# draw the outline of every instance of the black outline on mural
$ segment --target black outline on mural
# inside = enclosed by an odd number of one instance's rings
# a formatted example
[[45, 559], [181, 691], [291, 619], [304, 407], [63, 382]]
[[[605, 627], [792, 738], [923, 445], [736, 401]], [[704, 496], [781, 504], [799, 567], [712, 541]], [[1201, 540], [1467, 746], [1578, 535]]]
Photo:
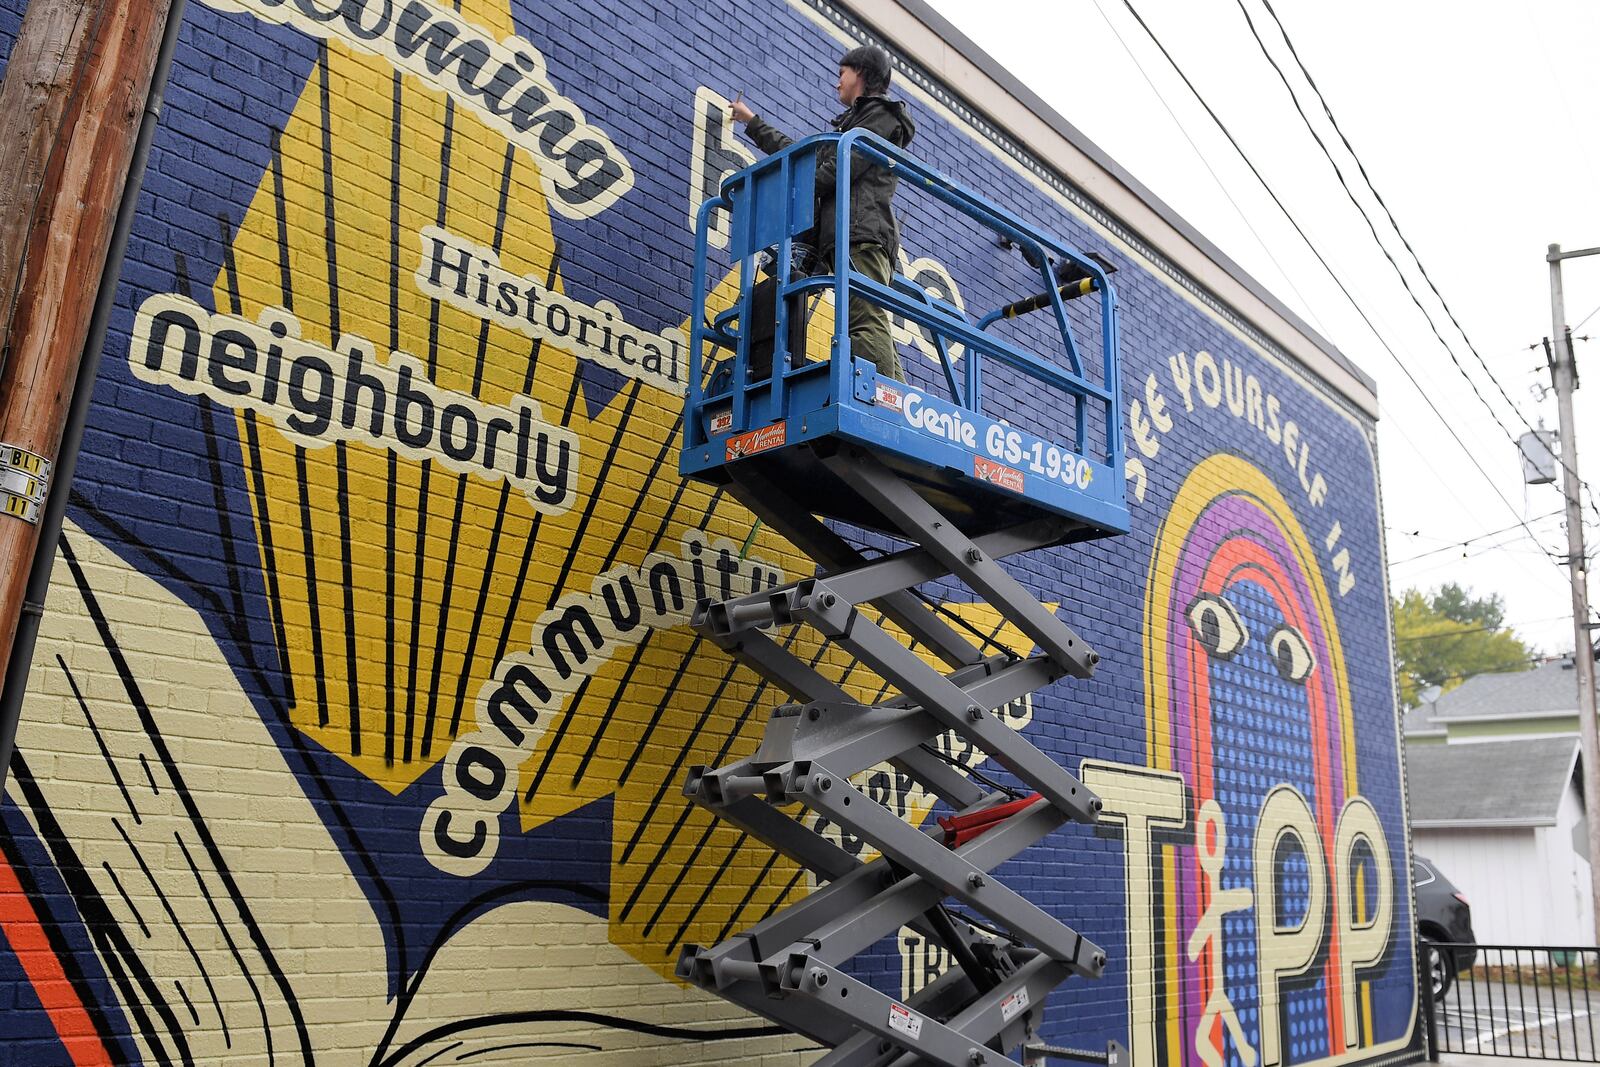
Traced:
[[[168, 778], [173, 782], [180, 802], [209, 861], [222, 882], [230, 903], [237, 912], [255, 950], [268, 971], [293, 1019], [301, 1050], [308, 1064], [314, 1060], [304, 1019], [296, 997], [263, 934], [206, 824], [173, 756], [167, 747], [128, 663], [67, 538], [63, 536], [59, 550], [71, 572], [73, 580], [133, 709]], [[180, 847], [188, 854], [181, 837], [177, 837]], [[46, 812], [39, 812], [42, 826]]]
[[[321, 801], [312, 800], [324, 818], [331, 818], [364, 873], [363, 883], [371, 886], [388, 917], [385, 940], [396, 961], [406, 960], [406, 941], [398, 903], [369, 855], [363, 841], [336, 798], [333, 789], [307, 749], [307, 742], [286, 710], [295, 702], [292, 670], [289, 664], [270, 523], [259, 524], [263, 542], [257, 545], [265, 581], [276, 640], [281, 693], [268, 684], [268, 675], [255, 660], [253, 643], [244, 628], [244, 615], [229, 616], [211, 589], [194, 582], [129, 531], [74, 492], [73, 505], [90, 514], [122, 544], [132, 546], [175, 581], [182, 583], [201, 603], [206, 603], [246, 662], [257, 689], [276, 716], [307, 777], [314, 782]], [[281, 292], [292, 303], [281, 181], [281, 133], [275, 129], [271, 136], [273, 153], [270, 166], [274, 174]], [[265, 515], [267, 499], [260, 460], [260, 445], [254, 411], [244, 411], [243, 416], [253, 472], [254, 507]], [[224, 277], [232, 310], [237, 314], [242, 307], [228, 218], [219, 215], [222, 237]], [[212, 467], [214, 483], [222, 484], [221, 466]], [[237, 571], [229, 570], [229, 583], [237, 586]], [[237, 554], [231, 548], [225, 547], [225, 557]], [[152, 791], [159, 792], [151, 778]]]
[[720, 1041], [784, 1035], [791, 1032], [785, 1028], [776, 1026], [757, 1026], [704, 1030], [650, 1023], [602, 1013], [567, 1009], [547, 1009], [504, 1013], [474, 1019], [454, 1021], [431, 1029], [401, 1047], [380, 1063], [377, 1067], [398, 1067], [403, 1057], [417, 1051], [427, 1043], [474, 1029], [523, 1022], [578, 1022], [604, 1026], [622, 1031], [695, 1042]]
[[[678, 429], [681, 425], [681, 414], [674, 422], [641, 485], [629, 510], [627, 523], [614, 540], [599, 568], [602, 573], [611, 568], [637, 516], [641, 514], [644, 500], [655, 483], [658, 472], [671, 448], [678, 443]], [[616, 695], [608, 706], [599, 726], [591, 735], [590, 745], [572, 778], [571, 785], [577, 787], [620, 702], [620, 695], [626, 688], [638, 661], [634, 661], [619, 683]], [[545, 753], [524, 796], [524, 801], [531, 801], [537, 793], [565, 738], [574, 717], [568, 715], [558, 725], [554, 738], [545, 745]], [[573, 708], [579, 707], [592, 679], [587, 676], [569, 702]], [[657, 549], [667, 526], [664, 522], [646, 551], [647, 555]], [[655, 631], [650, 631], [640, 640], [643, 645]], [[675, 508], [675, 501], [668, 514]]]
[[[373, 863], [364, 842], [352, 824], [327, 779], [311, 755], [306, 738], [288, 716], [286, 707], [267, 684], [267, 675], [254, 660], [250, 638], [241, 628], [242, 620], [229, 617], [212, 589], [199, 584], [176, 569], [170, 561], [74, 490], [71, 504], [107, 531], [119, 546], [131, 549], [203, 603], [227, 634], [231, 644], [244, 655], [250, 678], [274, 714], [307, 778], [315, 784], [321, 799], [311, 798], [322, 818], [331, 819], [347, 843], [344, 853], [354, 857], [364, 873], [357, 878], [374, 888], [387, 915], [386, 943], [392, 941], [391, 953], [396, 961], [406, 959], [405, 931], [401, 923], [398, 904], [387, 883]], [[151, 790], [158, 795], [160, 790], [151, 778]]]
[[[257, 546], [264, 574], [269, 610], [275, 633], [280, 683], [284, 688], [281, 698], [286, 706], [294, 703], [293, 677], [288, 658], [288, 646], [283, 624], [274, 545], [270, 528], [261, 526], [261, 542]], [[267, 501], [261, 458], [261, 446], [254, 412], [246, 411], [243, 415], [245, 438], [239, 442], [241, 451], [248, 449], [250, 461], [246, 470], [254, 475], [247, 483], [247, 495], [253, 492], [254, 507], [264, 514]], [[226, 216], [219, 215], [224, 275], [232, 313], [241, 313], [237, 267], [232, 245], [232, 229]], [[219, 460], [212, 468], [215, 497], [223, 494], [223, 478]], [[271, 697], [271, 691], [264, 687], [265, 674], [254, 664], [253, 651], [247, 651], [251, 664], [263, 683], [263, 693]], [[232, 530], [230, 524], [221, 531], [230, 540], [224, 556], [231, 559], [235, 554], [231, 546]], [[230, 568], [230, 583], [237, 585], [237, 571]], [[240, 619], [245, 617], [241, 610], [233, 618]], [[213, 438], [217, 431], [207, 422]], [[224, 505], [219, 510], [231, 510]], [[250, 648], [248, 641], [242, 647]]]
[[[0, 822], [0, 856], [8, 863], [33, 911], [40, 921], [39, 925], [68, 982], [88, 1015], [101, 1043], [118, 1067], [131, 1063], [122, 1036], [114, 1030], [75, 953], [63, 934], [61, 925], [52, 912], [48, 898], [42, 890], [29, 867], [24, 861], [17, 843]], [[14, 751], [10, 769], [15, 777], [30, 777], [21, 753]], [[84, 933], [93, 941], [96, 934], [83, 922]], [[20, 806], [13, 806], [20, 814]], [[108, 973], [108, 984], [112, 976]]]
[[[153, 888], [158, 900], [178, 933], [206, 987], [209, 997], [221, 1023], [225, 1044], [232, 1047], [227, 1022], [210, 975], [161, 888], [117, 820], [113, 818], [112, 822]], [[56, 654], [56, 661], [73, 694], [80, 711], [94, 736], [97, 746], [118, 787], [125, 804], [136, 825], [142, 825], [143, 819], [131, 795], [128, 791], [100, 730], [69, 666], [61, 655]], [[103, 867], [134, 917], [143, 935], [149, 939], [150, 932], [138, 910], [125, 892], [113, 868], [106, 862], [101, 862]], [[160, 795], [141, 750], [139, 754], [154, 793]], [[185, 1002], [193, 1015], [195, 1010], [185, 995]]]
[[[481, 632], [481, 622], [485, 614], [491, 574], [486, 570], [478, 591], [465, 659], [468, 664], [472, 662]], [[487, 556], [491, 559], [497, 558], [499, 542], [503, 531], [510, 491], [509, 485], [503, 485], [499, 501]], [[459, 731], [459, 726], [467, 698], [466, 688], [469, 677], [469, 671], [463, 671], [457, 680], [449, 730], [452, 739]], [[528, 367], [525, 372], [523, 392], [531, 390], [534, 377], [543, 342], [536, 340], [531, 343]], [[560, 247], [558, 243], [548, 270], [549, 284], [554, 284], [560, 260]], [[534, 519], [534, 527], [529, 537], [530, 545], [536, 538], [539, 520], [537, 514]], [[570, 400], [563, 419], [563, 425], [567, 424], [573, 410]], [[505, 653], [503, 642], [496, 656], [496, 660]], [[507, 639], [509, 630], [508, 626], [502, 633], [501, 642]], [[524, 574], [528, 565], [525, 558], [523, 568]]]
[[[133, 1020], [162, 1064], [171, 1064], [166, 1048], [145, 1010], [151, 1006], [167, 1026], [182, 1062], [192, 1067], [193, 1061], [176, 1020], [98, 892], [50, 808], [20, 751], [13, 751], [11, 775], [38, 823], [39, 833], [101, 956], [114, 986], [118, 988]], [[142, 987], [149, 1000], [142, 1000], [133, 986]]]
[[[322, 171], [324, 229], [329, 299], [329, 336], [336, 340], [342, 336], [337, 248], [337, 222], [334, 201], [332, 154], [329, 49], [326, 40], [319, 43], [317, 63]], [[353, 559], [348, 507], [339, 507], [342, 591], [345, 615], [346, 697], [350, 711], [348, 730], [352, 754], [361, 754], [361, 708], [357, 685], [357, 657], [355, 645]], [[336, 457], [338, 500], [349, 500], [347, 444], [343, 439], [334, 442]]]
[[[418, 497], [419, 525], [413, 548], [412, 604], [421, 604], [424, 569], [424, 549], [430, 512], [432, 459], [424, 458], [421, 463]], [[410, 655], [407, 662], [405, 752], [407, 763], [412, 759], [417, 695], [416, 677], [421, 624], [420, 613], [413, 611], [410, 629]], [[442, 224], [446, 214], [451, 172], [450, 162], [454, 136], [455, 101], [447, 96], [441, 137], [439, 190], [436, 201], [436, 221]], [[437, 376], [439, 301], [431, 301], [428, 328], [428, 375], [430, 379]], [[423, 724], [421, 755], [426, 760], [431, 754], [434, 721], [430, 714]]]
[[[362, 881], [373, 886], [390, 920], [385, 934], [393, 941], [392, 953], [398, 961], [406, 958], [405, 933], [399, 917], [398, 904], [388, 886], [372, 862], [368, 850], [343, 809], [328, 780], [311, 755], [305, 737], [288, 716], [286, 706], [267, 684], [267, 675], [253, 657], [253, 645], [240, 619], [230, 617], [213, 590], [177, 570], [171, 562], [75, 490], [71, 505], [100, 525], [119, 546], [132, 550], [204, 604], [245, 660], [249, 676], [277, 719], [306, 776], [315, 784], [321, 800], [312, 799], [323, 817], [332, 819], [348, 844], [345, 851], [362, 866]], [[151, 779], [152, 792], [161, 792]]]
[[[452, 737], [457, 733], [464, 704], [464, 686], [471, 673], [477, 635], [480, 631], [492, 566], [485, 571], [471, 625], [472, 635], [456, 683], [457, 696], [452, 712], [449, 732]], [[501, 173], [493, 245], [498, 250], [503, 239], [515, 156], [514, 148], [507, 146]], [[436, 714], [446, 632], [443, 626], [436, 630], [427, 716], [432, 720]], [[479, 398], [489, 339], [488, 322], [480, 324], [471, 396]], [[468, 480], [465, 475], [458, 475], [452, 531], [460, 528]], [[448, 618], [455, 583], [445, 583], [439, 617]], [[454, 574], [459, 538], [452, 535], [445, 573]], [[491, 561], [496, 559], [501, 526], [497, 523], [486, 558]]]

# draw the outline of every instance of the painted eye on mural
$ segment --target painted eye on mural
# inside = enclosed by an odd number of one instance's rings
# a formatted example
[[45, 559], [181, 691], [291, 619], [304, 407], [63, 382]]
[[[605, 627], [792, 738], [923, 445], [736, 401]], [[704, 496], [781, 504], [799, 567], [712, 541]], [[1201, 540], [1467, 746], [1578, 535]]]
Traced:
[[1197, 640], [1211, 656], [1223, 659], [1231, 658], [1249, 641], [1249, 634], [1234, 605], [1214, 594], [1206, 593], [1198, 596], [1187, 610], [1187, 618]]
[[1269, 636], [1267, 644], [1274, 663], [1282, 677], [1291, 682], [1304, 682], [1316, 665], [1316, 661], [1305, 639], [1298, 630], [1287, 626], [1282, 626], [1275, 629]]

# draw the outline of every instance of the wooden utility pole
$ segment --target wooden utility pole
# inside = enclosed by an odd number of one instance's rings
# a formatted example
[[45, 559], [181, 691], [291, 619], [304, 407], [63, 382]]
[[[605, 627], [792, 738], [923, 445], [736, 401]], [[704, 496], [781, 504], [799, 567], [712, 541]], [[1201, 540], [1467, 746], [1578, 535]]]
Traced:
[[1577, 381], [1575, 361], [1565, 317], [1561, 265], [1563, 260], [1600, 254], [1600, 247], [1563, 252], [1559, 244], [1550, 244], [1547, 249], [1552, 305], [1552, 376], [1558, 402], [1559, 430], [1559, 459], [1562, 466], [1568, 542], [1567, 560], [1574, 631], [1574, 662], [1577, 690], [1591, 884], [1591, 902], [1594, 926], [1590, 935], [1600, 944], [1600, 731], [1597, 727], [1596, 702], [1596, 671], [1587, 587], [1587, 565], [1581, 502], [1582, 481], [1579, 476], [1573, 396]]
[[[42, 609], [24, 602], [38, 542], [45, 495], [68, 490], [50, 480], [101, 285], [116, 285], [116, 278], [103, 275], [167, 23], [170, 0], [31, 0], [0, 86], [0, 686], [10, 658], [21, 612]], [[9, 751], [10, 737], [0, 736], [0, 755]]]

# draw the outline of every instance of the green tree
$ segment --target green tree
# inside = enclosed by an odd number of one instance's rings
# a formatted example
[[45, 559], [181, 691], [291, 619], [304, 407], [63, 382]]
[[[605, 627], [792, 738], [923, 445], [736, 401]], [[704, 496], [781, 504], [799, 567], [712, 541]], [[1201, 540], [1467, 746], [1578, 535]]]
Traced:
[[1393, 604], [1396, 647], [1395, 669], [1402, 707], [1416, 705], [1419, 693], [1435, 685], [1447, 692], [1475, 674], [1528, 669], [1532, 656], [1531, 650], [1504, 624], [1504, 603], [1498, 595], [1476, 597], [1458, 584], [1451, 583], [1425, 593], [1414, 588], [1405, 590]]

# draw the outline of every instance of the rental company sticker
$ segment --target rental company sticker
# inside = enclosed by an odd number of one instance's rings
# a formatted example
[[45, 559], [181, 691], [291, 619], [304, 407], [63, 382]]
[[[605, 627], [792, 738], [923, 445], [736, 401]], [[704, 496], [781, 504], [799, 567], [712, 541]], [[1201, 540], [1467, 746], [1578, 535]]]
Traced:
[[888, 1024], [891, 1029], [905, 1034], [912, 1039], [919, 1038], [924, 1018], [898, 1002], [891, 1002], [889, 1007]]
[[730, 461], [754, 455], [770, 449], [782, 446], [786, 443], [786, 423], [780, 422], [760, 429], [747, 432], [728, 439], [726, 443], [726, 460]]
[[874, 399], [876, 404], [898, 411], [903, 411], [904, 395], [903, 391], [880, 381], [876, 383]]
[[995, 462], [980, 456], [974, 456], [974, 475], [979, 479], [1020, 494], [1024, 491], [1024, 475], [1022, 471]]
[[1029, 1007], [1029, 997], [1026, 987], [1021, 987], [1005, 998], [1000, 1005], [1003, 1021], [1008, 1022]]

